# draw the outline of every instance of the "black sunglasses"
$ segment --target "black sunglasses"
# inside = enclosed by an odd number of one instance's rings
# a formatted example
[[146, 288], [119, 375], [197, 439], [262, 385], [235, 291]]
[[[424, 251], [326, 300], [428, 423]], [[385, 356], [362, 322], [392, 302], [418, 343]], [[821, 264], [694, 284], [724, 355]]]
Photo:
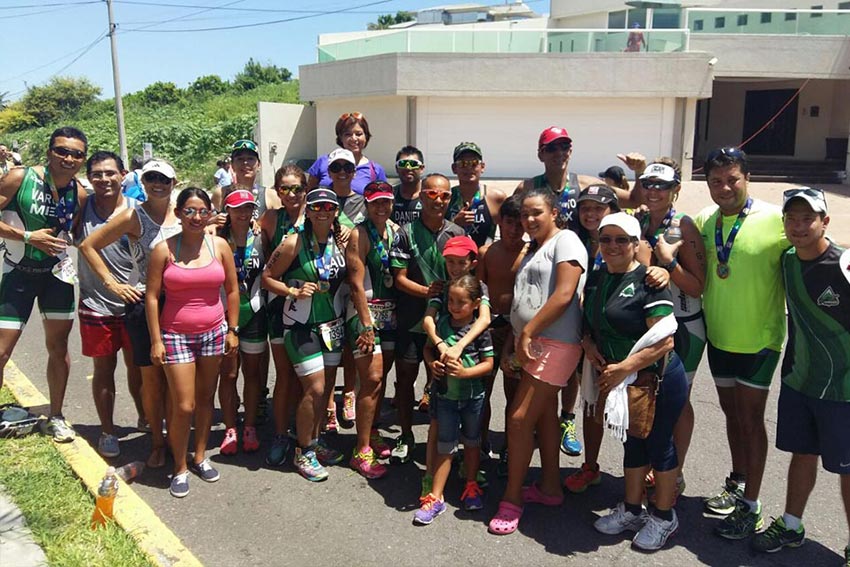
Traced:
[[170, 184], [172, 180], [165, 175], [158, 172], [149, 172], [144, 174], [142, 178], [143, 182], [146, 181], [151, 183]]
[[731, 147], [724, 147], [713, 150], [707, 155], [706, 160], [707, 162], [715, 161], [722, 156], [730, 158], [734, 160], [746, 160], [746, 154], [741, 149], [729, 146]]
[[338, 173], [343, 170], [347, 173], [353, 173], [355, 170], [355, 165], [348, 162], [341, 163], [337, 161], [332, 163], [328, 166], [328, 170], [333, 173]]
[[70, 156], [76, 159], [82, 159], [86, 157], [86, 152], [74, 149], [57, 146], [50, 149], [57, 155], [61, 157], [68, 157]]

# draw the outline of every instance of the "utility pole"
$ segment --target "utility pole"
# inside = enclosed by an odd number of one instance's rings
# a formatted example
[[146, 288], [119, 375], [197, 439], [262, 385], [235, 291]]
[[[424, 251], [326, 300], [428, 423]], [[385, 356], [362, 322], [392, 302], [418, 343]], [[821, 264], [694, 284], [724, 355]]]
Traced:
[[112, 0], [106, 0], [108, 10], [109, 28], [108, 34], [110, 38], [115, 103], [119, 141], [120, 155], [126, 167], [129, 167], [128, 154], [124, 118], [123, 104], [121, 92], [116, 37], [116, 27], [114, 20], [112, 6]]

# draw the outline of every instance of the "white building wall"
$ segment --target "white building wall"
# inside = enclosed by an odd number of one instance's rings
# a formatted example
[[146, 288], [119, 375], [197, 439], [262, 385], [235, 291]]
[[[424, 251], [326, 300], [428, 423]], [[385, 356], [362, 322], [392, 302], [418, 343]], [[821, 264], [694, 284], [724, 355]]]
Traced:
[[274, 173], [283, 163], [311, 158], [315, 156], [316, 140], [316, 107], [297, 104], [258, 102], [258, 120], [254, 136], [259, 148], [261, 161], [261, 179], [264, 186], [269, 187], [273, 185]]

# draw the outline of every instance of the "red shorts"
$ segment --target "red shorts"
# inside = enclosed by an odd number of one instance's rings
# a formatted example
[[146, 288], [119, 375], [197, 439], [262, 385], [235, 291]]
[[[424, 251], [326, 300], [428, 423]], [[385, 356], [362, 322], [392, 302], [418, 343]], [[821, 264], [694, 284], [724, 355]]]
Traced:
[[95, 314], [91, 311], [80, 309], [78, 313], [83, 356], [96, 358], [114, 355], [123, 348], [128, 351], [132, 349], [123, 316], [104, 316]]

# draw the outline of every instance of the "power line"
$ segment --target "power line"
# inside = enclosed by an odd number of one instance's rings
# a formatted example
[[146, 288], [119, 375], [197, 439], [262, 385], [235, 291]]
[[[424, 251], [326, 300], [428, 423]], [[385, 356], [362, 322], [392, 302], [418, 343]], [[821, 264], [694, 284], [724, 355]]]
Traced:
[[94, 48], [97, 44], [107, 37], [106, 32], [98, 38], [88, 46], [85, 49], [85, 50], [72, 60], [66, 65], [57, 71], [50, 76], [57, 76], [68, 68]]
[[245, 0], [235, 0], [220, 7], [208, 7], [196, 6], [203, 9], [198, 11], [186, 14], [169, 19], [151, 23], [142, 27], [129, 29], [128, 31], [143, 31], [157, 25], [165, 24], [183, 20], [192, 16], [199, 15], [219, 8], [224, 9], [229, 6], [243, 2]]
[[196, 32], [223, 31], [263, 26], [272, 25], [313, 18], [323, 16], [349, 12], [361, 8], [388, 3], [394, 0], [379, 0], [348, 8], [344, 8], [299, 16], [277, 20], [257, 22], [256, 23], [226, 26], [202, 28], [186, 29], [160, 30], [155, 30], [140, 28], [126, 29], [125, 32], [145, 31], [148, 33], [187, 33]]
[[76, 2], [49, 3], [47, 4], [43, 3], [24, 5], [0, 6], [0, 10], [31, 8], [59, 7], [76, 6], [101, 3], [101, 0], [86, 0], [88, 1]]
[[25, 76], [32, 73], [40, 70], [74, 55], [82, 51], [86, 51], [90, 49], [99, 41], [106, 37], [106, 31], [100, 35], [92, 42], [71, 52], [65, 54], [49, 62], [14, 76], [0, 79], [0, 83], [8, 82]]
[[[241, 7], [239, 8], [232, 8], [224, 6], [220, 7], [210, 7], [201, 5], [187, 4], [178, 4], [159, 2], [146, 2], [135, 0], [114, 0], [115, 3], [146, 6], [157, 7], [180, 8], [206, 8], [206, 11], [214, 10], [223, 11], [253, 12], [266, 13], [285, 13], [325, 15], [326, 11], [317, 10], [295, 9], [252, 8]], [[385, 12], [369, 11], [356, 12], [352, 10], [347, 10], [346, 13], [373, 14], [382, 14]]]

